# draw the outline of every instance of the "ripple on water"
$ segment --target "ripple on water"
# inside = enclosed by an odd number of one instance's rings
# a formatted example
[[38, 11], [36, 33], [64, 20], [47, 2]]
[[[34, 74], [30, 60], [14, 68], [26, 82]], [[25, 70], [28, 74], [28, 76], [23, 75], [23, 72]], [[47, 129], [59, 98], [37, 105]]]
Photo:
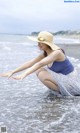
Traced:
[[[9, 133], [57, 133], [79, 133], [80, 131], [80, 97], [72, 98], [59, 98], [53, 97], [53, 93], [52, 95], [45, 86], [36, 78], [35, 74], [32, 74], [24, 80], [22, 81], [7, 80], [4, 78], [0, 80], [0, 126], [5, 125], [7, 126], [8, 132]], [[38, 53], [36, 49], [36, 47], [25, 47], [25, 45], [12, 45], [7, 43], [5, 49], [1, 49], [1, 53], [0, 60], [1, 61], [0, 65], [1, 71], [6, 71], [10, 69], [13, 69], [13, 66], [18, 66], [24, 62], [24, 61], [36, 56]], [[79, 60], [75, 60], [75, 58], [70, 58], [72, 62], [79, 66]], [[31, 50], [33, 50], [35, 54], [30, 53]], [[6, 52], [7, 56], [3, 53]], [[27, 54], [29, 56], [26, 56], [26, 52]], [[12, 51], [13, 48], [13, 53]]]

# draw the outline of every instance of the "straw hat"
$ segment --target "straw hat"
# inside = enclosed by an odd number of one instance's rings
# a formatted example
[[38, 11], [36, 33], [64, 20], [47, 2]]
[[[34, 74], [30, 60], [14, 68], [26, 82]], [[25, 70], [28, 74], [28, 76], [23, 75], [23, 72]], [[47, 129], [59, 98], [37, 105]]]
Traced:
[[45, 31], [43, 31], [39, 33], [37, 38], [31, 37], [32, 36], [27, 36], [28, 38], [29, 39], [33, 41], [39, 42], [47, 45], [51, 47], [52, 50], [56, 50], [61, 48], [59, 47], [58, 46], [54, 44], [53, 39], [53, 34], [50, 34], [52, 33]]

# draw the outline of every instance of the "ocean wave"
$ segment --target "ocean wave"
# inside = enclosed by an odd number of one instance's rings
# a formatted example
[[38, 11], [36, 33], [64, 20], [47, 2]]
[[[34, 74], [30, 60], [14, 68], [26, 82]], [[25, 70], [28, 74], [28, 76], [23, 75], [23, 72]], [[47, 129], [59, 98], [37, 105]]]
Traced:
[[54, 40], [55, 43], [60, 44], [80, 44], [80, 39], [68, 38], [55, 37]]
[[6, 44], [15, 45], [24, 45], [31, 46], [35, 46], [36, 44], [37, 43], [33, 44], [35, 43], [22, 42], [0, 42], [0, 45], [8, 45]]
[[[54, 43], [57, 44], [80, 44], [80, 39], [69, 38], [63, 37], [55, 37], [54, 39]], [[29, 45], [37, 45], [37, 43], [29, 40], [28, 39], [24, 40], [25, 39], [21, 40], [15, 40], [14, 42], [14, 39], [8, 40], [7, 41], [4, 39], [6, 41], [0, 41], [0, 44], [14, 44], [18, 45], [16, 44]]]

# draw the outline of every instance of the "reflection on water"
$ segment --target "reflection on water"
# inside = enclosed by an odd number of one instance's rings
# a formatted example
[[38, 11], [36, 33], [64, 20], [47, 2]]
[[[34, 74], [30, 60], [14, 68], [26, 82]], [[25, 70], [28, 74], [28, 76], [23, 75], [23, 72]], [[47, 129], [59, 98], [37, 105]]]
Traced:
[[[54, 133], [70, 133], [79, 133], [80, 131], [80, 99], [79, 97], [73, 98], [68, 97], [66, 98], [58, 98], [54, 97], [52, 93], [38, 80], [35, 74], [35, 73], [31, 75], [30, 75], [22, 81], [18, 81], [10, 79], [9, 80], [5, 78], [0, 78], [0, 127], [2, 126], [6, 126], [7, 128], [7, 132], [10, 133]], [[36, 47], [23, 45], [16, 45], [6, 44], [6, 46], [4, 45], [0, 45], [0, 72], [5, 72], [9, 70], [11, 70], [28, 60], [38, 55], [38, 52]]]

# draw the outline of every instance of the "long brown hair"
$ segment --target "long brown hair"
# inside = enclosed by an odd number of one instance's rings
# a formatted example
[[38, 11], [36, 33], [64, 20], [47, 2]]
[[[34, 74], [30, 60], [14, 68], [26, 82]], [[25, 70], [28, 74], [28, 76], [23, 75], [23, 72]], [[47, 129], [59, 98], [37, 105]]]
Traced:
[[[47, 56], [47, 54], [45, 50], [44, 53], [43, 53], [46, 58]], [[52, 47], [48, 46], [49, 49], [52, 49], [50, 48]]]

